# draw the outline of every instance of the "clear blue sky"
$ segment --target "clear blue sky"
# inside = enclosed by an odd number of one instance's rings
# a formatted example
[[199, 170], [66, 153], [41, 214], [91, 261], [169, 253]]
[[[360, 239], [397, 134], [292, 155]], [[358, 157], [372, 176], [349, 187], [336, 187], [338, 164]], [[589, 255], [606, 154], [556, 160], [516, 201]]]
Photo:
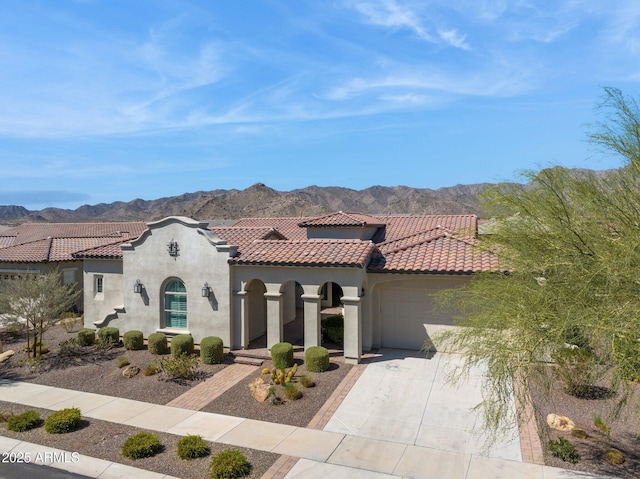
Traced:
[[374, 185], [403, 185], [432, 188], [513, 178], [514, 171], [556, 165], [602, 169], [620, 166], [619, 159], [598, 154], [585, 140], [589, 122], [597, 120], [594, 109], [606, 86], [618, 87], [629, 95], [638, 95], [640, 83], [640, 2], [634, 0], [596, 2], [589, 0], [509, 1], [341, 0], [237, 1], [157, 0], [1, 0], [0, 13], [0, 204], [18, 204], [34, 210], [49, 206], [75, 208], [83, 204], [156, 198], [203, 190], [245, 188], [259, 181], [282, 192], [314, 184], [362, 189]]

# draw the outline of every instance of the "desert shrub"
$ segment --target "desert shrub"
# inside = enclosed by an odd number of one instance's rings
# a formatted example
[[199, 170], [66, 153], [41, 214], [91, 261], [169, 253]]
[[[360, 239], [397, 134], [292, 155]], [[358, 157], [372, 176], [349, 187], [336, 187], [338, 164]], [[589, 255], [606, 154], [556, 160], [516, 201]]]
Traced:
[[143, 349], [144, 344], [143, 335], [142, 331], [134, 330], [125, 332], [123, 338], [123, 342], [125, 349], [130, 350], [139, 350]]
[[160, 360], [159, 366], [167, 379], [176, 379], [191, 380], [194, 376], [199, 360], [198, 356], [194, 354], [188, 354], [184, 353], [179, 356], [170, 356]]
[[143, 376], [151, 376], [161, 372], [162, 369], [161, 369], [160, 365], [154, 362], [155, 363], [150, 363], [145, 366], [142, 372]]
[[8, 418], [6, 428], [11, 431], [18, 432], [24, 432], [35, 428], [40, 426], [42, 422], [41, 418], [38, 412], [34, 410], [29, 410], [20, 414], [14, 415]]
[[14, 416], [14, 413], [11, 411], [0, 411], [0, 423], [2, 423], [7, 422], [10, 418]]
[[589, 436], [587, 432], [583, 429], [578, 427], [574, 427], [571, 431], [571, 435], [574, 437], [581, 439], [587, 439]]
[[43, 344], [40, 338], [36, 338], [29, 342], [29, 344], [23, 350], [26, 352], [34, 351], [34, 347], [37, 355], [45, 354], [49, 351], [47, 345]]
[[178, 357], [184, 354], [191, 355], [194, 351], [194, 342], [193, 337], [189, 334], [179, 334], [172, 338], [171, 343], [171, 353], [173, 356]]
[[73, 431], [79, 428], [81, 424], [81, 412], [79, 408], [67, 408], [52, 413], [45, 419], [45, 432], [52, 434], [61, 434]]
[[153, 456], [160, 452], [162, 447], [159, 437], [157, 435], [146, 432], [141, 432], [126, 439], [121, 449], [121, 454], [125, 457], [134, 460]]
[[151, 354], [159, 355], [166, 354], [168, 350], [167, 343], [167, 339], [165, 334], [159, 332], [157, 333], [152, 333], [148, 338], [148, 349]]
[[95, 343], [96, 337], [95, 330], [86, 328], [87, 329], [81, 329], [77, 334], [76, 338], [80, 346], [90, 346]]
[[610, 463], [616, 465], [620, 465], [625, 462], [625, 458], [622, 452], [616, 449], [612, 448], [608, 448], [604, 454], [605, 460]]
[[594, 419], [594, 425], [600, 432], [606, 436], [610, 436], [610, 428], [602, 418], [601, 416], [595, 414]]
[[312, 377], [308, 375], [303, 375], [299, 377], [299, 382], [303, 387], [308, 388], [315, 387], [315, 383]]
[[222, 362], [224, 358], [223, 343], [221, 338], [213, 336], [209, 336], [202, 339], [200, 343], [200, 355], [201, 359], [204, 364], [218, 364]]
[[308, 348], [305, 352], [305, 369], [310, 372], [321, 372], [325, 371], [329, 368], [330, 364], [329, 357], [329, 353], [327, 349], [321, 346], [313, 346]]
[[640, 333], [634, 332], [619, 333], [614, 337], [613, 344], [613, 357], [619, 377], [627, 381], [640, 382]]
[[287, 342], [281, 342], [273, 345], [270, 352], [273, 363], [273, 366], [277, 369], [284, 369], [293, 366], [294, 362], [293, 346]]
[[296, 384], [292, 383], [286, 383], [284, 386], [284, 394], [287, 400], [292, 401], [294, 401], [301, 398], [302, 394]]
[[117, 364], [118, 368], [121, 368], [126, 366], [130, 364], [130, 361], [124, 356], [120, 356], [118, 359]]
[[204, 457], [210, 454], [210, 449], [205, 441], [198, 435], [187, 435], [179, 440], [177, 444], [177, 454], [180, 459], [187, 460]]
[[81, 324], [81, 320], [75, 313], [71, 312], [67, 312], [62, 314], [60, 321], [58, 322], [67, 333], [71, 333], [76, 326]]
[[561, 437], [556, 440], [549, 440], [547, 445], [547, 449], [555, 456], [566, 462], [569, 462], [573, 464], [577, 463], [579, 461], [580, 457], [573, 444], [569, 441]]
[[76, 356], [82, 353], [82, 350], [78, 341], [76, 338], [70, 338], [59, 343], [59, 348], [58, 355], [62, 357], [69, 357]]
[[589, 395], [593, 387], [595, 376], [594, 366], [595, 364], [595, 356], [589, 349], [579, 348], [564, 347], [554, 353], [553, 358], [556, 364], [556, 376], [564, 385], [566, 393], [581, 398]]
[[119, 334], [119, 329], [115, 327], [107, 326], [108, 327], [103, 327], [98, 330], [98, 338], [104, 340], [109, 339], [118, 345], [120, 338]]
[[338, 345], [343, 345], [344, 339], [344, 317], [341, 315], [334, 315], [321, 320], [321, 326], [323, 331], [324, 339], [329, 341]]
[[251, 467], [244, 454], [238, 450], [224, 450], [213, 456], [209, 468], [210, 477], [213, 479], [233, 479], [246, 476], [250, 473]]

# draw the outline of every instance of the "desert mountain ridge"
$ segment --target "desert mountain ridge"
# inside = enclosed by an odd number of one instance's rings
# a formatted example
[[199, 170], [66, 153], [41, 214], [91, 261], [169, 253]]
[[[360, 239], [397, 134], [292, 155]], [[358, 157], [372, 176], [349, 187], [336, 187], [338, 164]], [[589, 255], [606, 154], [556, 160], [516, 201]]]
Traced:
[[[475, 214], [482, 218], [486, 212], [482, 211], [480, 194], [494, 184], [484, 183], [452, 186], [435, 189], [400, 186], [374, 186], [360, 190], [343, 187], [331, 187], [310, 186], [289, 191], [278, 191], [259, 182], [245, 189], [201, 191], [151, 200], [134, 199], [128, 202], [117, 201], [109, 204], [84, 205], [74, 210], [53, 208], [31, 211], [21, 206], [0, 206], [0, 223], [13, 224], [28, 222], [80, 222], [103, 221], [153, 221], [169, 216], [184, 216], [204, 221], [213, 219], [228, 220], [247, 217], [316, 216], [337, 211], [344, 211], [371, 214]], [[606, 172], [593, 172], [589, 170], [574, 170], [581, 174], [588, 173], [601, 174]]]

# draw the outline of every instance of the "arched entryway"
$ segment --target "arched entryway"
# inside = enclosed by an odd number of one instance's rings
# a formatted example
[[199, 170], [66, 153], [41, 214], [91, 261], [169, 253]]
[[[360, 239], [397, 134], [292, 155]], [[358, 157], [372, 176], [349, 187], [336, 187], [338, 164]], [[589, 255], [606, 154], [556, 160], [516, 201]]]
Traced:
[[304, 302], [302, 298], [304, 294], [304, 290], [300, 283], [291, 280], [282, 284], [280, 291], [283, 296], [283, 341], [288, 342], [295, 346], [304, 346]]
[[245, 289], [247, 295], [248, 319], [248, 332], [249, 348], [265, 348], [267, 344], [266, 334], [267, 328], [267, 310], [265, 296], [267, 290], [263, 282], [258, 279], [252, 279], [247, 285]]
[[[335, 334], [336, 325], [341, 321], [335, 321], [335, 316], [342, 316], [344, 319], [344, 308], [341, 299], [344, 295], [342, 288], [338, 283], [332, 282], [326, 282], [320, 287], [321, 305], [321, 318], [322, 340], [323, 345], [331, 349], [342, 349], [344, 345], [344, 341], [337, 340], [338, 335]], [[327, 332], [327, 320], [331, 322], [331, 331]], [[344, 323], [342, 320], [342, 328], [344, 331]]]

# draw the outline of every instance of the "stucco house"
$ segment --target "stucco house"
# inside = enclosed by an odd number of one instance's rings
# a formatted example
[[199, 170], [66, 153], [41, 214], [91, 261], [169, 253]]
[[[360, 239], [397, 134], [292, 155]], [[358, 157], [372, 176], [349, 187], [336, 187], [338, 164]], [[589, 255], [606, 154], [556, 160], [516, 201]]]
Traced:
[[159, 331], [169, 334], [191, 333], [197, 343], [205, 336], [219, 336], [228, 348], [270, 347], [283, 339], [286, 327], [297, 324], [305, 348], [321, 344], [321, 316], [326, 308], [338, 308], [344, 315], [345, 332], [344, 353], [346, 362], [357, 363], [363, 351], [379, 347], [421, 349], [429, 328], [445, 327], [452, 324], [452, 318], [433, 309], [431, 293], [462, 284], [476, 272], [490, 270], [495, 264], [495, 258], [476, 249], [477, 219], [472, 215], [393, 215], [379, 216], [339, 212], [319, 217], [245, 218], [230, 226], [214, 226], [185, 217], [171, 217], [148, 223], [140, 234], [117, 238], [70, 253], [83, 266], [85, 327], [112, 325], [123, 331], [139, 329], [146, 335]]

